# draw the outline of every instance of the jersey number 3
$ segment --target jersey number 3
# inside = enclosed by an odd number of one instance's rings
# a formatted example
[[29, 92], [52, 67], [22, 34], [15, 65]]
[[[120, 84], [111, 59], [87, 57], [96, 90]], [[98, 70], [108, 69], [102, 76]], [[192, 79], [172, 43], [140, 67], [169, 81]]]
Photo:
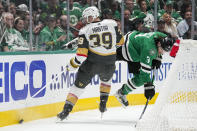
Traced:
[[111, 49], [112, 47], [112, 34], [110, 32], [106, 32], [99, 35], [100, 34], [94, 34], [90, 35], [89, 39], [92, 40], [94, 40], [93, 44], [95, 45], [91, 46], [91, 47], [95, 48], [96, 47], [102, 46], [107, 49]]

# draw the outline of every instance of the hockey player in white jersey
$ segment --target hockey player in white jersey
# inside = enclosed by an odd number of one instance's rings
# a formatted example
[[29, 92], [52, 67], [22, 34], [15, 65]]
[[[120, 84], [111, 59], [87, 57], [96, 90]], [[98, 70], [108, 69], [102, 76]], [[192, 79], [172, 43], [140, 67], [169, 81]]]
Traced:
[[100, 21], [98, 9], [93, 6], [85, 9], [83, 12], [82, 16], [85, 21], [88, 24], [80, 30], [78, 40], [78, 46], [77, 51], [75, 57], [71, 59], [69, 64], [67, 66], [67, 70], [70, 71], [75, 70], [79, 67], [74, 85], [71, 88], [67, 96], [65, 104], [62, 111], [57, 116], [60, 120], [64, 120], [69, 114], [72, 110], [77, 101], [80, 96], [84, 91], [85, 87], [91, 82], [92, 77], [98, 74], [100, 81], [100, 100], [99, 109], [101, 113], [106, 112], [106, 105], [110, 91], [111, 87], [111, 83], [113, 74], [115, 70], [116, 52], [116, 45], [120, 45], [124, 42], [123, 37], [118, 29], [117, 23], [113, 20], [108, 19]]

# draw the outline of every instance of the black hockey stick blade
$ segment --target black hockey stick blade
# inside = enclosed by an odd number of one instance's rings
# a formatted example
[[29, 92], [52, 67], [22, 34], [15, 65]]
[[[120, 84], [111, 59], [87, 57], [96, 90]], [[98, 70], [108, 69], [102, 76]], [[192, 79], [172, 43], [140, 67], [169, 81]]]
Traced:
[[[147, 99], [145, 106], [138, 120], [138, 121], [141, 120], [145, 112], [147, 107], [150, 100], [151, 99]], [[135, 127], [136, 127], [138, 122], [136, 122]]]

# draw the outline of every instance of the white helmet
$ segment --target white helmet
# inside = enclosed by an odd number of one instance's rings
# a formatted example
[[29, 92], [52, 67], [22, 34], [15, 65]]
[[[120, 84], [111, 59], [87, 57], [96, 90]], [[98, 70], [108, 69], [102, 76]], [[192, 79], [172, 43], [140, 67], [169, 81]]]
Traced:
[[88, 17], [91, 16], [94, 18], [92, 19], [97, 19], [95, 18], [99, 17], [99, 11], [97, 7], [93, 6], [87, 8], [83, 11], [82, 15], [83, 19], [87, 19], [87, 22], [90, 23], [92, 23], [88, 21]]

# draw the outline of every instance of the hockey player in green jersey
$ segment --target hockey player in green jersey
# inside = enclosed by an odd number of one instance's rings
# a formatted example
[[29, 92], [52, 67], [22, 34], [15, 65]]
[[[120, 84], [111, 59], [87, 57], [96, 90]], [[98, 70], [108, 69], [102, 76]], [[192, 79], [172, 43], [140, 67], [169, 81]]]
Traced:
[[117, 60], [123, 60], [127, 62], [128, 62], [129, 72], [129, 73], [133, 73], [134, 77], [132, 79], [128, 79], [127, 83], [123, 84], [121, 88], [117, 91], [115, 95], [119, 102], [125, 107], [129, 105], [127, 98], [126, 100], [126, 95], [141, 86], [144, 85], [145, 92], [144, 93], [145, 97], [150, 100], [155, 94], [155, 87], [151, 81], [150, 74], [152, 69], [156, 67], [157, 69], [159, 68], [161, 64], [161, 60], [159, 60], [159, 56], [160, 56], [165, 52], [169, 52], [174, 42], [174, 40], [169, 37], [167, 37], [167, 35], [160, 32], [141, 33], [138, 31], [134, 31], [126, 34], [124, 39], [125, 39], [124, 45], [118, 48], [117, 51]]

